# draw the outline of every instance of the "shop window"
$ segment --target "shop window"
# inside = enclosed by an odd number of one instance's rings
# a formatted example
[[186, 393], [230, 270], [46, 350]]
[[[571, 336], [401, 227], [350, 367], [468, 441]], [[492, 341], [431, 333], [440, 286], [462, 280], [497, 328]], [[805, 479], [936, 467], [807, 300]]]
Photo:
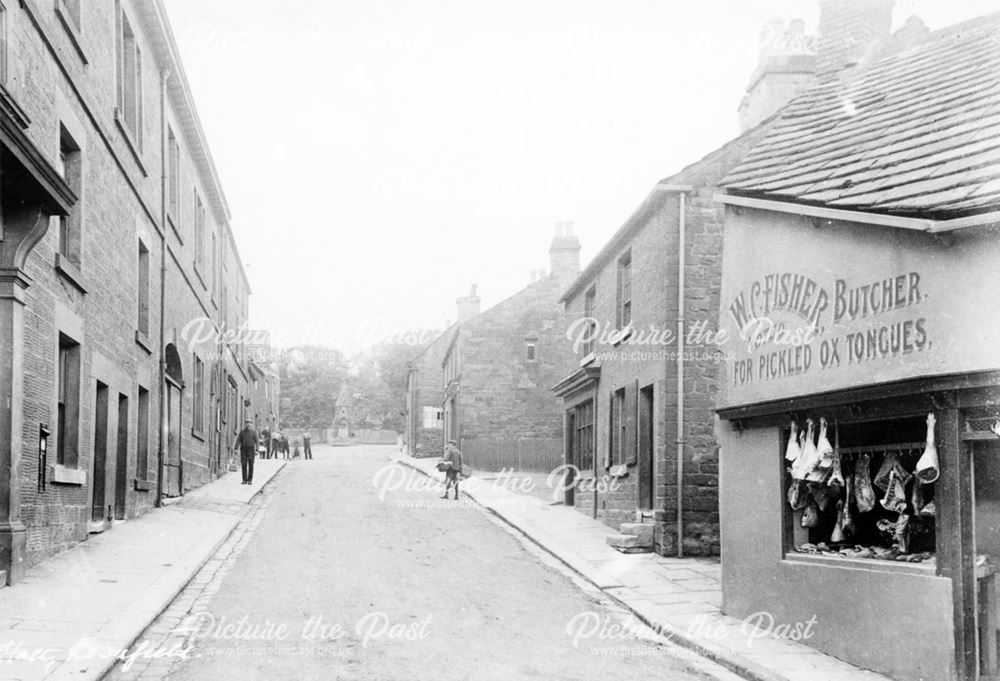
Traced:
[[80, 345], [65, 335], [60, 334], [58, 347], [57, 388], [57, 421], [56, 444], [57, 464], [76, 468], [78, 460], [79, 419], [80, 405]]
[[530, 339], [525, 341], [525, 352], [526, 360], [530, 362], [537, 361], [537, 340]]
[[611, 394], [610, 407], [610, 419], [609, 466], [624, 463], [627, 437], [626, 389], [622, 387]]
[[784, 431], [786, 518], [790, 548], [794, 552], [847, 558], [929, 564], [933, 562], [936, 539], [935, 483], [937, 468], [933, 415], [856, 423], [827, 423], [819, 417], [791, 426]]
[[[423, 409], [423, 428], [428, 429], [441, 429], [443, 426], [443, 410], [435, 407], [425, 406]], [[346, 409], [341, 409], [341, 416], [346, 418]]]

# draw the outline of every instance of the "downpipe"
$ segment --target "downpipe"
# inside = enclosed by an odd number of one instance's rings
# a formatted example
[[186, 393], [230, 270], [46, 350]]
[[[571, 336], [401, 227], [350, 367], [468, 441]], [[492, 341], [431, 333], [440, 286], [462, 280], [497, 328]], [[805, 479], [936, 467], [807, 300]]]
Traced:
[[676, 444], [677, 458], [676, 473], [677, 505], [676, 509], [677, 557], [684, 558], [683, 543], [683, 519], [684, 501], [683, 490], [685, 441], [684, 436], [685, 414], [684, 387], [685, 313], [685, 240], [685, 213], [686, 209], [685, 192], [678, 192], [679, 203], [678, 214], [678, 300], [677, 333], [676, 375], [677, 385], [677, 410], [676, 419], [677, 427]]
[[160, 227], [161, 247], [159, 315], [159, 362], [158, 385], [159, 389], [158, 410], [159, 435], [157, 449], [157, 479], [155, 507], [162, 507], [164, 462], [165, 455], [164, 444], [167, 434], [165, 401], [166, 397], [165, 320], [165, 303], [167, 206], [168, 160], [166, 110], [166, 102], [167, 82], [171, 74], [170, 70], [162, 70], [160, 87], [161, 137], [161, 223]]

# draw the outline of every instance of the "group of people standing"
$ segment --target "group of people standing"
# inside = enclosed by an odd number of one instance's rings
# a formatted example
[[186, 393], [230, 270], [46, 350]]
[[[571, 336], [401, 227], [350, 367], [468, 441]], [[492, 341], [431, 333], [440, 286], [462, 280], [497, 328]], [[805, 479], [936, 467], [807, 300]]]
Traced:
[[304, 459], [312, 460], [311, 435], [307, 430], [303, 434], [301, 440], [297, 438], [293, 441], [294, 451], [290, 453], [288, 437], [277, 431], [272, 432], [266, 427], [262, 429], [259, 435], [253, 426], [253, 419], [247, 418], [244, 427], [239, 433], [234, 447], [240, 450], [242, 477], [242, 484], [252, 484], [254, 464], [254, 460], [258, 454], [263, 459], [277, 458], [279, 454], [286, 460], [300, 457], [299, 448], [301, 442]]

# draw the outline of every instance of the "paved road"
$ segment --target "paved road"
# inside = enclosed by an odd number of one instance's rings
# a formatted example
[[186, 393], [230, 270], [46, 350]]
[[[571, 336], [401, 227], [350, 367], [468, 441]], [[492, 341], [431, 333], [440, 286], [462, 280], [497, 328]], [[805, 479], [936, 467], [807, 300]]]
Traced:
[[[566, 679], [703, 681], [714, 677], [734, 679], [714, 665], [672, 645], [659, 643], [631, 626], [636, 623], [594, 591], [582, 591], [563, 568], [466, 500], [441, 502], [436, 483], [402, 467], [387, 468], [388, 447], [316, 448], [316, 460], [291, 462], [265, 492], [261, 505], [229, 543], [147, 635], [163, 651], [172, 641], [180, 653], [111, 672], [111, 681], [160, 678], [187, 680], [423, 680]], [[373, 486], [375, 479], [386, 481], [389, 492]]]

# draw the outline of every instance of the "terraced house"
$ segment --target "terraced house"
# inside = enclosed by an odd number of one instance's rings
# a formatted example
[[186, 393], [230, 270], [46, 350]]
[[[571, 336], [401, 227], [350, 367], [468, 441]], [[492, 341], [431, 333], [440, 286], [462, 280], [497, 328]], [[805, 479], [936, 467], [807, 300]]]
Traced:
[[246, 324], [250, 291], [230, 224], [230, 216], [161, 1], [91, 0], [87, 2], [22, 0], [0, 4], [0, 125], [2, 222], [0, 252], [0, 584], [16, 582], [27, 567], [56, 552], [214, 478], [226, 464], [232, 440], [250, 404], [246, 344], [217, 342], [218, 331]]

